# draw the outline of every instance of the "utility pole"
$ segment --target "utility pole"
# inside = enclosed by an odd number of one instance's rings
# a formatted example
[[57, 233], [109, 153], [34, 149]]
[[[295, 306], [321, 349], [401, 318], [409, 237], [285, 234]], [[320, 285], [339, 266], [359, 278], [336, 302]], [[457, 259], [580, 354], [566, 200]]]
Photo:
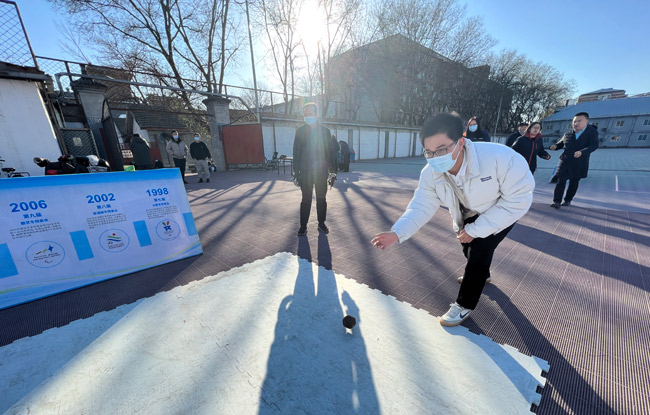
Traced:
[[256, 113], [258, 122], [261, 126], [261, 115], [259, 106], [258, 89], [257, 90], [256, 75], [254, 57], [253, 45], [251, 31], [250, 19], [249, 12], [249, 4], [248, 0], [245, 1], [246, 9], [247, 23], [249, 39], [251, 59], [254, 87], [255, 101]]

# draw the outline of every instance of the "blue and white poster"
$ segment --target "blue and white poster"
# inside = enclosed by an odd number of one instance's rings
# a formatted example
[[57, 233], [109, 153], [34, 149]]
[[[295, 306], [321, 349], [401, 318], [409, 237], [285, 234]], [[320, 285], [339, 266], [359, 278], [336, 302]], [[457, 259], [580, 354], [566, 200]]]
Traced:
[[97, 282], [203, 253], [179, 169], [159, 169], [155, 170], [0, 179], [0, 309]]

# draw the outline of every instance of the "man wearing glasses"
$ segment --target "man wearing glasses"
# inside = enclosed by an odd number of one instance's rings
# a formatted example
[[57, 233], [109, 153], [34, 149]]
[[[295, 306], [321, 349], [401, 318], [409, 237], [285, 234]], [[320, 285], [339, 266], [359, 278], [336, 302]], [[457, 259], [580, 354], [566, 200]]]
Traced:
[[515, 224], [531, 207], [535, 182], [524, 158], [508, 147], [494, 143], [475, 143], [463, 137], [463, 121], [457, 114], [438, 114], [424, 124], [420, 136], [427, 164], [421, 172], [418, 186], [406, 210], [390, 231], [376, 235], [371, 242], [376, 247], [383, 250], [398, 242], [402, 243], [413, 235], [430, 220], [441, 205], [446, 205], [453, 219], [453, 227], [467, 260], [464, 274], [457, 279], [461, 285], [457, 299], [440, 319], [442, 326], [456, 326], [463, 322], [476, 307], [485, 284], [491, 280], [490, 267], [495, 249]]

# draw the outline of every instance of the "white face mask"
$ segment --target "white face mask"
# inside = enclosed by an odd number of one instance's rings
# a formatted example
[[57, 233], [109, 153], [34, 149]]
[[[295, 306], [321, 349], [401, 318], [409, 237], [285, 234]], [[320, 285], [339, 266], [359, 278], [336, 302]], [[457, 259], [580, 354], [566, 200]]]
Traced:
[[431, 166], [434, 171], [438, 173], [444, 173], [450, 170], [455, 164], [457, 160], [453, 160], [452, 156], [458, 144], [458, 141], [452, 150], [452, 151], [442, 156], [428, 158], [426, 159], [427, 163]]
[[314, 116], [305, 116], [304, 119], [305, 123], [309, 125], [312, 125], [316, 123], [316, 117]]
[[476, 125], [472, 125], [468, 127], [468, 128], [470, 132], [474, 132], [477, 131], [478, 126]]

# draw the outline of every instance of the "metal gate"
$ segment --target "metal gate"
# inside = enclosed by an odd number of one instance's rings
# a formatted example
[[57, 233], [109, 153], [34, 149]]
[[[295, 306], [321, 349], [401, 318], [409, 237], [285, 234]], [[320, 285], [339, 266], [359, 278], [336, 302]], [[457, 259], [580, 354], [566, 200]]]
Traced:
[[235, 168], [260, 167], [265, 163], [263, 148], [262, 131], [260, 124], [248, 124], [244, 125], [224, 125], [221, 132], [222, 134], [226, 165], [228, 169]]
[[98, 155], [97, 148], [90, 129], [83, 129], [61, 128], [60, 130], [66, 149], [67, 154], [80, 157], [86, 156], [91, 154]]

